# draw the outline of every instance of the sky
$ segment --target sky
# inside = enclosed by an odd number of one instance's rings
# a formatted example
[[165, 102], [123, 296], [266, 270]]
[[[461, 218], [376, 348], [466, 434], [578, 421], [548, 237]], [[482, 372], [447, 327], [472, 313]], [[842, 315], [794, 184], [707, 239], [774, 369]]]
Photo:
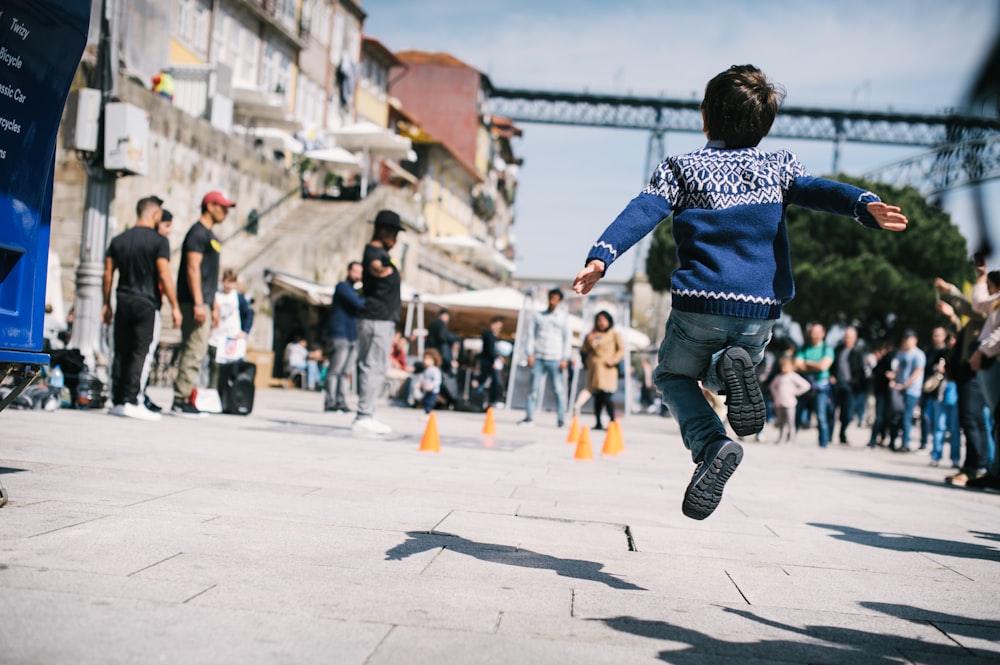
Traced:
[[[1000, 27], [1000, 3], [995, 0], [800, 1], [794, 2], [723, 0], [700, 4], [683, 0], [573, 1], [509, 0], [501, 4], [460, 0], [366, 0], [365, 32], [395, 51], [412, 49], [447, 52], [485, 73], [496, 87], [657, 96], [700, 99], [708, 79], [733, 64], [754, 64], [787, 90], [785, 105], [933, 113], [957, 107]], [[649, 134], [642, 131], [568, 127], [522, 123], [523, 137], [514, 143], [515, 154], [523, 158], [515, 211], [517, 277], [547, 277], [571, 282], [596, 238], [649, 179], [645, 161]], [[854, 176], [924, 150], [847, 144], [841, 154], [841, 170]], [[832, 170], [832, 143], [764, 139], [762, 149], [791, 149], [814, 175]], [[666, 134], [666, 153], [686, 152], [704, 146], [704, 136], [688, 133]], [[633, 275], [636, 251], [632, 250], [612, 265], [607, 277], [622, 282]], [[945, 200], [956, 221], [969, 216], [967, 198], [961, 191]], [[1000, 225], [1000, 187], [990, 191], [994, 224]]]

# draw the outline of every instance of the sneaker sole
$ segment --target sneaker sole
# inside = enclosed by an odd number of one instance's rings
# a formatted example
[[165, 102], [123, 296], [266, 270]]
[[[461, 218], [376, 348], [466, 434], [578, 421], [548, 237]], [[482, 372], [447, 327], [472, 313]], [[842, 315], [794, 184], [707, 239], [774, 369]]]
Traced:
[[731, 347], [720, 358], [723, 382], [726, 390], [726, 402], [729, 422], [737, 436], [743, 437], [757, 434], [762, 431], [766, 418], [766, 405], [749, 354], [741, 347]]
[[703, 473], [699, 477], [693, 478], [685, 493], [682, 509], [683, 515], [696, 520], [703, 520], [713, 513], [721, 501], [724, 487], [742, 460], [744, 449], [738, 444], [729, 440], [719, 451]]

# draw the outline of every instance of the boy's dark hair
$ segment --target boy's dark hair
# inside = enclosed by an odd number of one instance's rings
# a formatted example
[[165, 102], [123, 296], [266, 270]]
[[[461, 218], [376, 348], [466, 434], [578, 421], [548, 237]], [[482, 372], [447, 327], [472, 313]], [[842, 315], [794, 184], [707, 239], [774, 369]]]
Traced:
[[989, 283], [992, 284], [996, 288], [1000, 288], [1000, 271], [996, 270], [988, 272], [986, 276]]
[[727, 149], [754, 147], [769, 133], [777, 112], [785, 97], [784, 89], [769, 82], [763, 72], [753, 65], [735, 65], [710, 80], [706, 87], [705, 95], [701, 105], [703, 111], [709, 140], [723, 140]]
[[601, 310], [595, 315], [594, 320], [594, 324], [596, 327], [597, 320], [602, 317], [606, 319], [609, 325], [609, 329], [614, 327], [614, 321], [612, 316], [609, 312], [605, 310]]
[[490, 325], [491, 325], [498, 322], [503, 323], [504, 321], [504, 317], [500, 315], [494, 315], [490, 320]]
[[548, 296], [549, 298], [554, 295], [558, 295], [560, 301], [564, 300], [564, 295], [562, 291], [558, 288], [553, 288], [548, 291]]

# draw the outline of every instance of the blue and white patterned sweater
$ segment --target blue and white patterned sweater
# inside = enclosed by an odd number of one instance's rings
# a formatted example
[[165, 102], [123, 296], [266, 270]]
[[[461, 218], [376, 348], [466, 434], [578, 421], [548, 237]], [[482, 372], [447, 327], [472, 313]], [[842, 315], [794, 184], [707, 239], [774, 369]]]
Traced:
[[631, 201], [594, 244], [586, 260], [600, 259], [607, 267], [673, 213], [673, 235], [677, 248], [678, 266], [671, 277], [672, 307], [681, 311], [760, 319], [779, 319], [782, 305], [795, 296], [784, 211], [789, 204], [852, 217], [867, 228], [880, 228], [866, 209], [866, 203], [880, 201], [877, 196], [860, 188], [808, 175], [798, 159], [788, 151], [768, 153], [756, 148], [725, 150], [720, 142], [710, 141], [704, 149], [668, 158], [658, 165], [647, 187]]

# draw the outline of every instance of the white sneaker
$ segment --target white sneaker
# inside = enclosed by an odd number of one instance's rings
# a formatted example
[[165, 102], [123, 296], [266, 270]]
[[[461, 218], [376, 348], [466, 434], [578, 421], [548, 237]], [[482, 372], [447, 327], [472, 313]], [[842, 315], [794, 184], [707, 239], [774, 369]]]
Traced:
[[124, 405], [113, 405], [107, 409], [107, 414], [120, 417], [124, 416]]
[[382, 435], [391, 433], [393, 428], [370, 417], [364, 417], [358, 418], [353, 422], [352, 428], [352, 432], [356, 434], [367, 434]]
[[149, 411], [145, 407], [136, 405], [136, 404], [127, 403], [122, 406], [122, 415], [126, 417], [147, 421], [159, 421], [161, 418], [160, 414]]

